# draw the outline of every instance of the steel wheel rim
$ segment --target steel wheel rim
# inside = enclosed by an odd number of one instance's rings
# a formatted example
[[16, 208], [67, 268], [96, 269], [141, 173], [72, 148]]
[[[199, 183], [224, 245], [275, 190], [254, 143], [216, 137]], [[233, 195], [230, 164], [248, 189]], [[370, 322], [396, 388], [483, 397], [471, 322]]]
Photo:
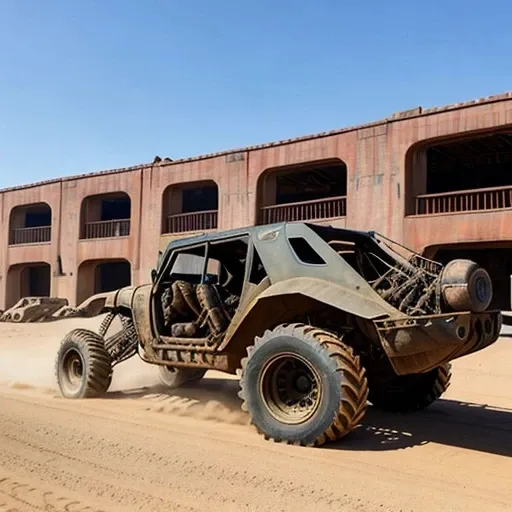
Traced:
[[62, 360], [61, 373], [61, 379], [64, 388], [74, 391], [80, 388], [84, 374], [85, 365], [81, 355], [76, 349], [69, 349], [65, 354]]
[[259, 379], [259, 387], [260, 395], [267, 410], [275, 419], [283, 423], [294, 425], [306, 422], [314, 415], [320, 405], [322, 394], [322, 385], [320, 377], [317, 371], [306, 359], [299, 355], [291, 353], [281, 353], [268, 360], [262, 369]]

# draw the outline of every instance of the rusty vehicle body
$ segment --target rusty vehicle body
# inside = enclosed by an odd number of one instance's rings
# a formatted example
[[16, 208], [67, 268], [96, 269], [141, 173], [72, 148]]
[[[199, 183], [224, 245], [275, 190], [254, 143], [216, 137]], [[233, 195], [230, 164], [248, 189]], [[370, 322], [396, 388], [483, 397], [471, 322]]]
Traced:
[[[63, 396], [77, 398], [97, 395], [108, 390], [114, 366], [138, 353], [143, 361], [160, 366], [161, 380], [172, 387], [201, 378], [209, 368], [240, 375], [240, 395], [253, 423], [268, 439], [312, 446], [343, 437], [360, 423], [368, 403], [386, 410], [404, 412], [423, 409], [440, 397], [450, 383], [450, 361], [487, 347], [498, 339], [501, 326], [501, 312], [488, 310], [492, 297], [492, 284], [486, 271], [469, 260], [455, 260], [444, 266], [419, 255], [377, 233], [327, 227], [304, 223], [282, 223], [201, 235], [171, 242], [159, 259], [150, 283], [94, 296], [79, 307], [86, 316], [106, 314], [98, 334], [80, 328], [69, 333], [63, 341], [56, 362], [57, 377]], [[116, 316], [123, 327], [112, 335], [107, 335]]]

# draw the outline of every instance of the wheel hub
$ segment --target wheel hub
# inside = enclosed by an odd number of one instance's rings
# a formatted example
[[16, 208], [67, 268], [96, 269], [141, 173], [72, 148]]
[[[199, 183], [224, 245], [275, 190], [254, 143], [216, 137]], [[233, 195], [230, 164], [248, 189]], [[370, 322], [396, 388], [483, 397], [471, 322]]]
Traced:
[[62, 375], [64, 383], [67, 387], [74, 389], [79, 388], [83, 377], [84, 367], [82, 358], [78, 351], [71, 349], [65, 355], [62, 364]]
[[272, 416], [279, 421], [288, 424], [298, 424], [306, 421], [313, 416], [319, 406], [321, 395], [321, 381], [317, 372], [307, 360], [295, 354], [278, 354], [269, 360], [262, 370], [259, 384], [261, 396], [266, 407]]
[[310, 378], [306, 375], [299, 375], [296, 379], [294, 385], [295, 389], [300, 393], [307, 393], [311, 390], [312, 386], [313, 383], [312, 383]]

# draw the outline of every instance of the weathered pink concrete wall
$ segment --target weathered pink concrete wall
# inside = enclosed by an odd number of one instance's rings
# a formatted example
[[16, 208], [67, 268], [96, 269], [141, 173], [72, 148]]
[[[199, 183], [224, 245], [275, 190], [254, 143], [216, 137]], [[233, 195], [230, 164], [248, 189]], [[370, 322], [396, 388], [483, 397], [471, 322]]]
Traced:
[[[218, 229], [222, 230], [255, 224], [258, 205], [258, 182], [267, 169], [310, 161], [338, 158], [347, 164], [347, 217], [334, 221], [335, 225], [359, 229], [374, 229], [420, 251], [432, 245], [468, 241], [512, 240], [511, 212], [458, 214], [426, 217], [407, 217], [405, 206], [409, 196], [419, 194], [424, 173], [421, 157], [409, 158], [409, 150], [419, 142], [512, 125], [512, 95], [423, 112], [415, 111], [399, 114], [382, 122], [346, 130], [193, 159], [151, 165], [60, 180], [39, 185], [0, 192], [0, 308], [5, 306], [7, 271], [13, 265], [34, 262], [48, 262], [52, 267], [52, 295], [68, 297], [73, 304], [77, 293], [77, 270], [82, 263], [92, 260], [125, 259], [131, 263], [133, 283], [147, 282], [157, 259], [158, 249], [177, 236], [161, 235], [164, 190], [170, 185], [197, 181], [212, 180], [218, 185], [219, 199]], [[129, 237], [97, 240], [79, 240], [81, 203], [89, 196], [108, 192], [125, 192], [131, 198], [131, 225]], [[52, 209], [52, 238], [49, 244], [8, 246], [9, 215], [16, 205], [46, 202]], [[57, 273], [57, 256], [62, 260], [63, 276]], [[406, 163], [409, 159], [413, 163], [406, 176]]]
[[[2, 228], [0, 234], [0, 270], [1, 274], [0, 299], [0, 308], [4, 308], [6, 301], [6, 286], [8, 270], [15, 265], [34, 262], [44, 262], [53, 266], [57, 256], [58, 242], [60, 238], [59, 228], [61, 215], [60, 194], [61, 183], [57, 182], [48, 184], [19, 189], [2, 193], [0, 205], [1, 224]], [[52, 211], [52, 230], [50, 243], [24, 246], [9, 246], [9, 224], [12, 211], [15, 207], [35, 203], [47, 203]], [[54, 281], [52, 282], [52, 294], [53, 290]]]

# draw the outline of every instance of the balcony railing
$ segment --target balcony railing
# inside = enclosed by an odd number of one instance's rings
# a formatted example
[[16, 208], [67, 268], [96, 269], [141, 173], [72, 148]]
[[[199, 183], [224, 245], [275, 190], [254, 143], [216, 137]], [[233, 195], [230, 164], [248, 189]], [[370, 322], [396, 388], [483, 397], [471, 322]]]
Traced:
[[330, 198], [278, 205], [266, 206], [261, 208], [262, 213], [261, 218], [263, 224], [268, 224], [287, 221], [302, 221], [326, 219], [342, 217], [346, 216], [346, 196]]
[[192, 232], [209, 230], [213, 230], [217, 228], [218, 218], [218, 210], [209, 210], [206, 211], [168, 215], [167, 219], [166, 234], [170, 234], [188, 232]]
[[448, 213], [480, 211], [512, 208], [512, 186], [506, 186], [449, 192], [437, 194], [425, 194], [416, 196], [415, 215], [450, 214]]
[[98, 221], [85, 223], [81, 238], [84, 239], [112, 238], [113, 237], [125, 237], [130, 235], [130, 219], [119, 219], [118, 220]]
[[10, 245], [29, 244], [47, 243], [51, 241], [51, 226], [41, 226], [39, 227], [17, 228], [11, 230], [10, 239]]

